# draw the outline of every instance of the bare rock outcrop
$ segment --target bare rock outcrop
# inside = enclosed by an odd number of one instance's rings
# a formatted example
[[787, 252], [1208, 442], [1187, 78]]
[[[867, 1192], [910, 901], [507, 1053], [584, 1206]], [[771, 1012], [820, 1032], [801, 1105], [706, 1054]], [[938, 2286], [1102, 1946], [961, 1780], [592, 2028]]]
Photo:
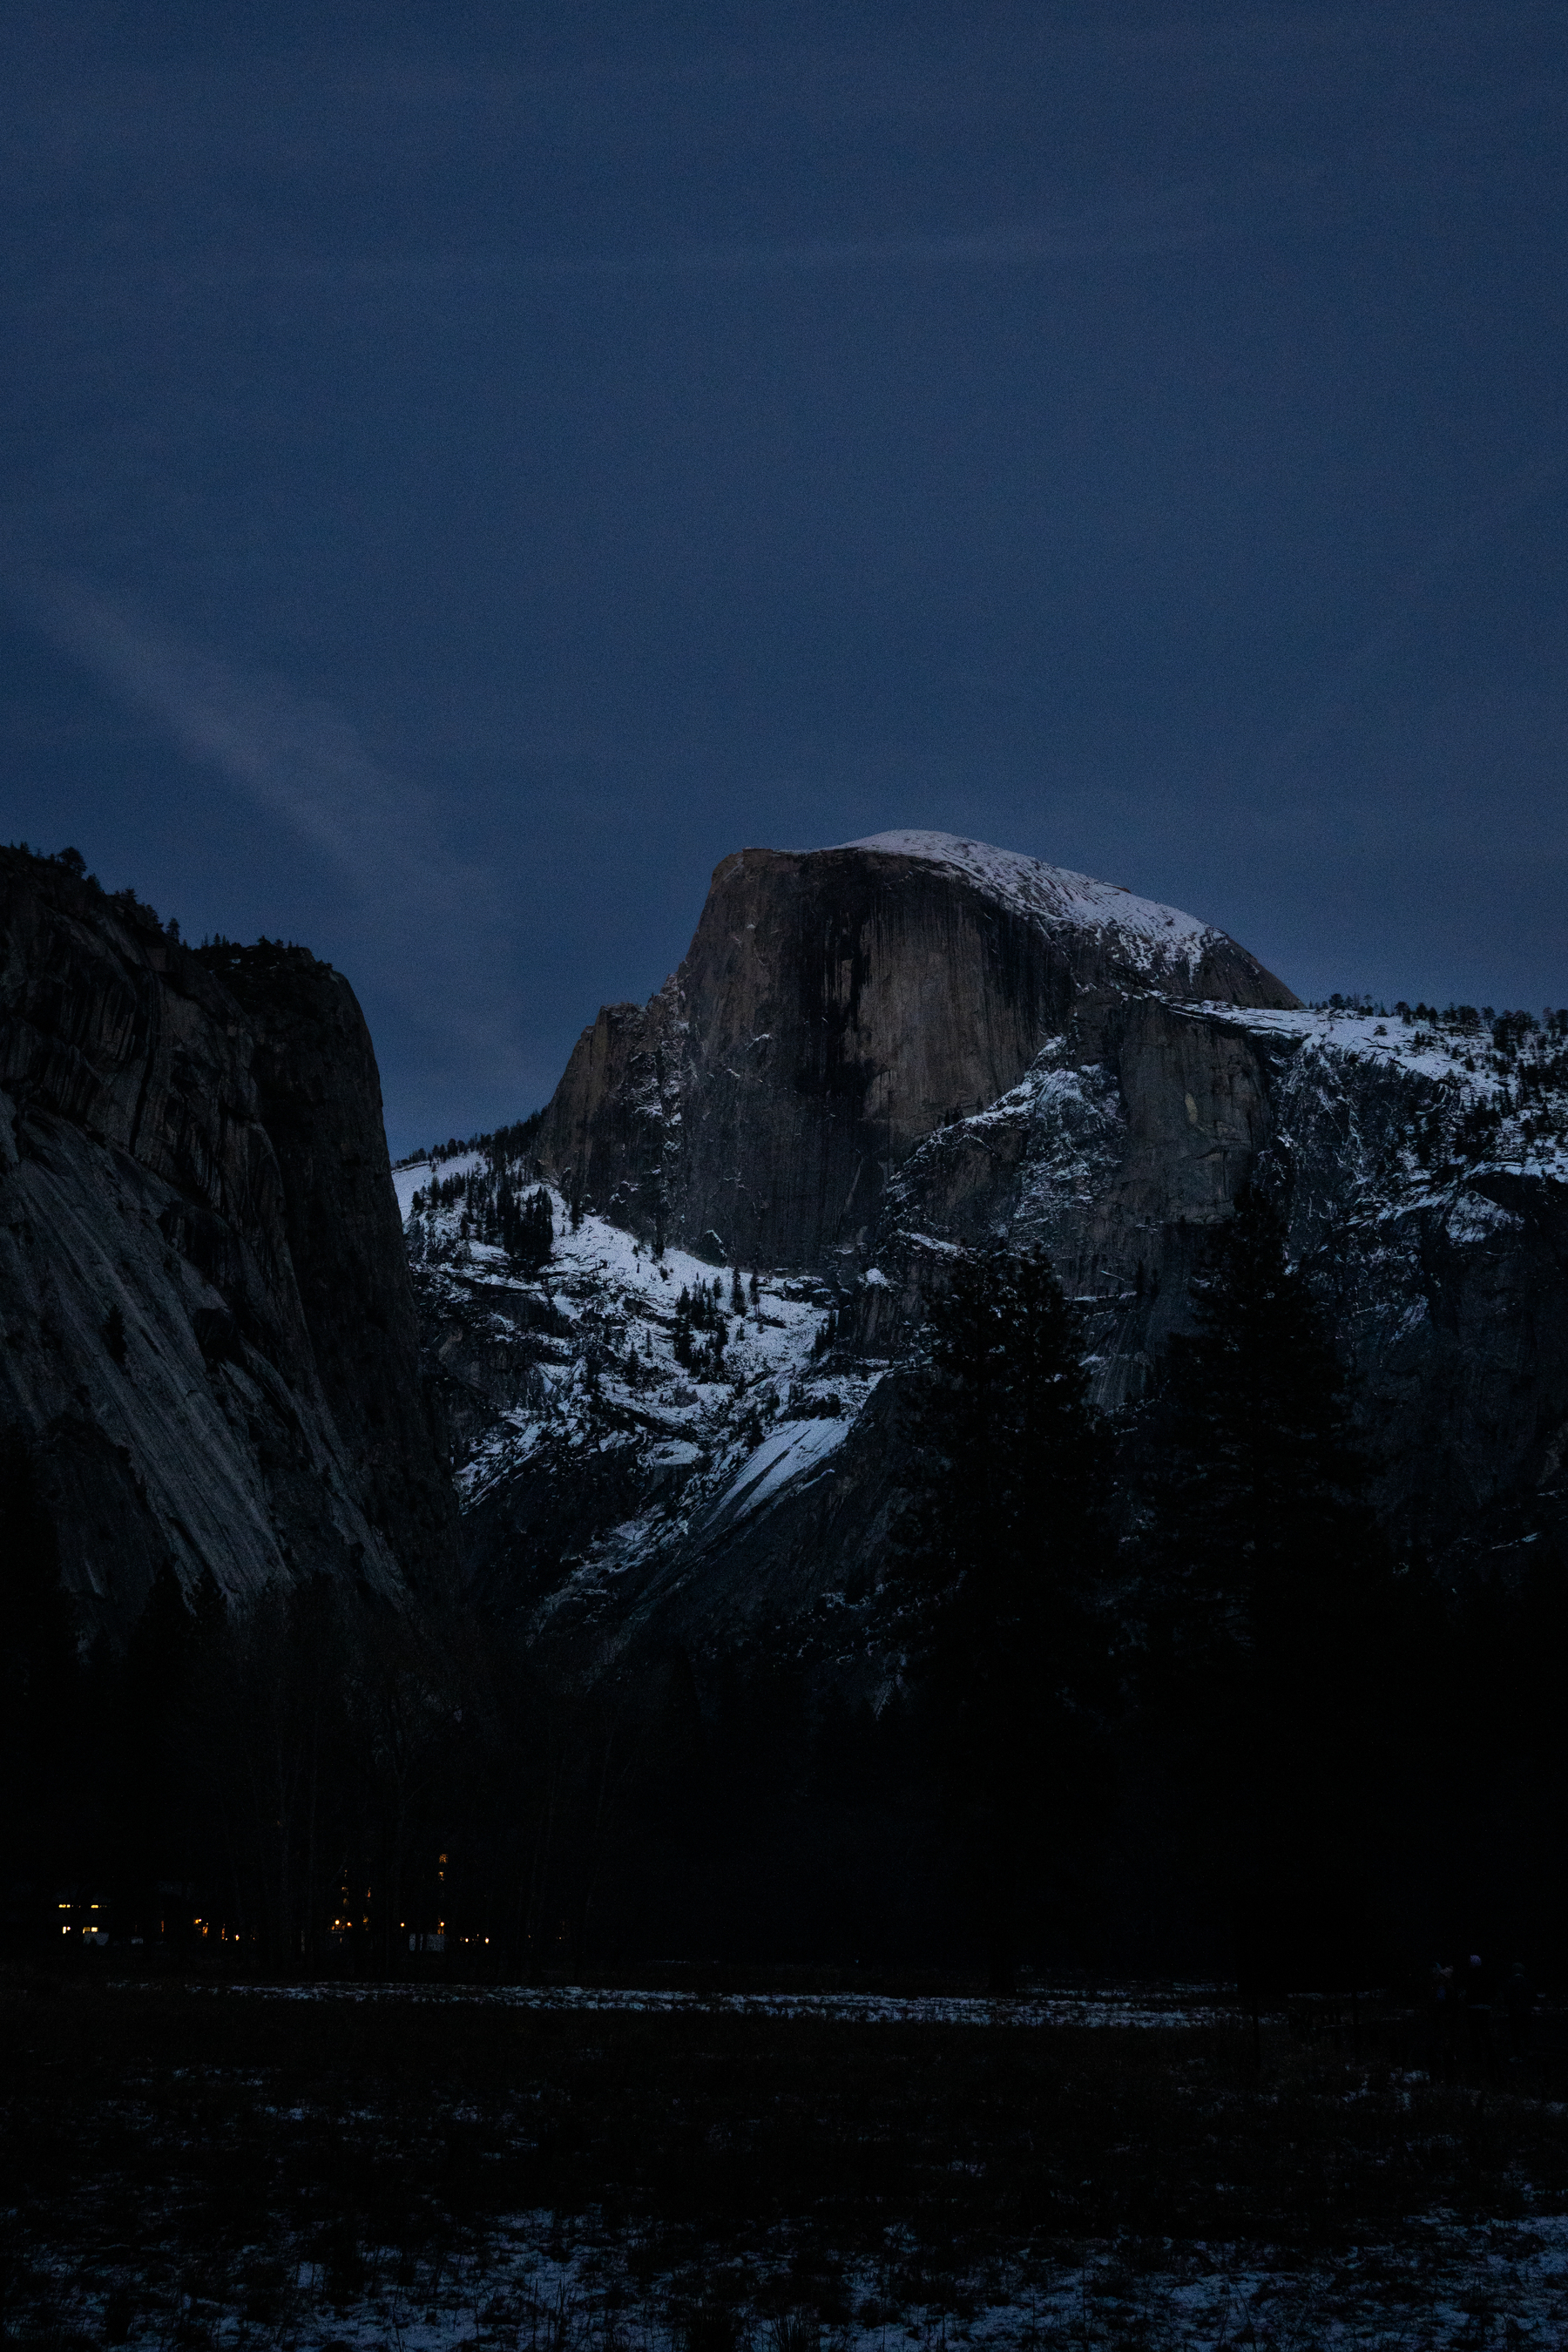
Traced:
[[1144, 1400], [1172, 1334], [1191, 1326], [1191, 1285], [1212, 1231], [1250, 1180], [1270, 1187], [1288, 1214], [1291, 1248], [1333, 1321], [1384, 1510], [1401, 1534], [1436, 1551], [1479, 1538], [1498, 1513], [1555, 1516], [1568, 1429], [1568, 1162], [1559, 1133], [1561, 1075], [1549, 1040], [1521, 1062], [1543, 1132], [1518, 1110], [1519, 1082], [1472, 1028], [1413, 1041], [1410, 1024], [1363, 1014], [1194, 1006], [1151, 995], [1101, 1012], [1041, 1056], [1025, 1080], [985, 1111], [935, 1132], [905, 1163], [885, 1201], [872, 1280], [858, 1284], [847, 1320], [860, 1349], [896, 1355], [942, 1279], [943, 1249], [998, 1236], [1044, 1245], [1087, 1318], [1099, 1402], [1113, 1412]]
[[564, 1188], [639, 1234], [737, 1262], [809, 1267], [865, 1257], [887, 1185], [925, 1137], [1005, 1095], [1047, 1045], [1093, 1008], [1155, 990], [1178, 999], [1289, 1008], [1297, 1000], [1235, 940], [1190, 917], [1060, 868], [943, 834], [894, 833], [819, 853], [742, 850], [720, 864], [687, 958], [647, 1007], [606, 1006], [582, 1037], [543, 1120], [539, 1164]]

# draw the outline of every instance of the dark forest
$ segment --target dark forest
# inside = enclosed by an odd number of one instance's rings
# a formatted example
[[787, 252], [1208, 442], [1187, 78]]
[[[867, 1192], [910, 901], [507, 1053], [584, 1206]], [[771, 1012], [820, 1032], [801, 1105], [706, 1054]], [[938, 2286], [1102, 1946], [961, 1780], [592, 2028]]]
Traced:
[[124, 1647], [80, 1650], [30, 1458], [16, 1435], [3, 1454], [5, 1771], [16, 1801], [5, 1927], [13, 1952], [96, 1946], [250, 1972], [510, 1979], [710, 1961], [957, 1968], [1005, 1991], [1026, 1972], [1218, 1973], [1263, 1989], [1395, 1980], [1476, 1942], [1550, 1970], [1568, 1923], [1557, 1874], [1542, 1866], [1568, 1827], [1554, 1684], [1568, 1624], [1552, 1573], [1448, 1588], [1379, 1527], [1331, 1340], [1265, 1195], [1247, 1193], [1195, 1286], [1196, 1331], [1173, 1344], [1154, 1403], [1130, 1431], [1089, 1408], [1075, 1312], [1038, 1254], [973, 1253], [901, 1378], [910, 1445], [906, 1507], [889, 1534], [884, 1592], [907, 1644], [904, 1687], [875, 1716], [776, 1660], [741, 1655], [700, 1672], [676, 1650], [603, 1670], [448, 1592], [422, 1591], [405, 1609], [320, 1581], [228, 1607], [210, 1580], [189, 1597], [164, 1573]]

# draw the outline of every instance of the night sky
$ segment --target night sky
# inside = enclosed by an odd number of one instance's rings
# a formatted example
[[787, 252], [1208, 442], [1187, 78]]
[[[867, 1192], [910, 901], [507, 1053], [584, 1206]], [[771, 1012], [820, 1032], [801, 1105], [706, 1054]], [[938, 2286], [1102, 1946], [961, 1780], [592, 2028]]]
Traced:
[[7, 357], [0, 379], [0, 837], [79, 846], [93, 869], [202, 933], [300, 938], [350, 973], [377, 1038], [394, 1149], [518, 1116], [542, 1100], [600, 1001], [645, 996], [679, 959], [717, 860], [748, 843], [805, 849], [905, 824], [963, 832], [1095, 874], [1218, 921], [1299, 989], [1533, 1005], [1567, 1001], [1568, 9], [1475, 6], [760, 6], [173, 5], [12, 3], [0, 24]]

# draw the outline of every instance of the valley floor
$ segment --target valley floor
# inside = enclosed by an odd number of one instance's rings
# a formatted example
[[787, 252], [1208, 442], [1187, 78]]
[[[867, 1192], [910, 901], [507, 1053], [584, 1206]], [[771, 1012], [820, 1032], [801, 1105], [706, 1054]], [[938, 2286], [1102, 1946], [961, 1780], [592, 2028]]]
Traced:
[[1008, 2032], [978, 2022], [992, 2005], [876, 1999], [872, 2009], [626, 1993], [330, 1998], [30, 1977], [0, 1985], [0, 2326], [10, 2344], [440, 2352], [462, 2343], [547, 2352], [877, 2352], [927, 2346], [1489, 2346], [1568, 2339], [1568, 2119], [1557, 2055], [1435, 2081], [1422, 2065], [1416, 2022], [1386, 2011], [1363, 2019], [1360, 2052], [1293, 2039], [1283, 2017], [1251, 2023], [1201, 1995], [1111, 1995], [1103, 2023], [1047, 2021], [1066, 1996], [1021, 2003]]

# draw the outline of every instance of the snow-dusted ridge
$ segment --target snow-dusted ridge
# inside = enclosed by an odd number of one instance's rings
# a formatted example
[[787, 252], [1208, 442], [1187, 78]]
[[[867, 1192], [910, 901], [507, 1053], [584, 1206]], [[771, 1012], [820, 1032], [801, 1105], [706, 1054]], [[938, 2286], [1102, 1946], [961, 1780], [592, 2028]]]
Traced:
[[919, 859], [962, 877], [996, 902], [1051, 927], [1115, 931], [1125, 945], [1143, 951], [1146, 959], [1161, 954], [1195, 970], [1209, 943], [1224, 937], [1215, 928], [1177, 908], [1142, 898], [1124, 888], [1004, 848], [941, 832], [893, 829], [838, 846]]
[[1385, 1075], [1420, 1082], [1425, 1099], [1450, 1135], [1467, 1116], [1483, 1115], [1489, 1129], [1484, 1148], [1464, 1151], [1472, 1176], [1490, 1168], [1568, 1181], [1568, 1104], [1563, 1083], [1564, 1037], [1542, 1027], [1519, 1033], [1509, 1054], [1499, 1051], [1488, 1025], [1456, 1027], [1446, 1021], [1349, 1008], [1277, 1010], [1212, 1003], [1172, 1003], [1177, 1015], [1221, 1021], [1295, 1049], [1308, 1063], [1340, 1057], [1370, 1065]]

